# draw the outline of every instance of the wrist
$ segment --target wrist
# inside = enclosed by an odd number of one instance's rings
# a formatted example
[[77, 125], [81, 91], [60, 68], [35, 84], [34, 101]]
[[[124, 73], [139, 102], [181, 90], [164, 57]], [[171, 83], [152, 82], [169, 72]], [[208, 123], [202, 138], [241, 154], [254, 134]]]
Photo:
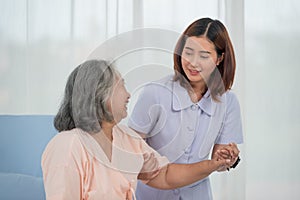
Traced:
[[229, 169], [232, 168], [234, 168], [232, 169], [236, 168], [236, 167], [239, 163], [241, 160], [239, 156], [238, 156], [236, 161], [234, 161], [236, 162], [232, 164], [234, 165], [229, 166], [231, 167], [226, 169], [228, 170], [227, 171], [231, 170]]
[[241, 160], [239, 156], [238, 156], [236, 161], [235, 162], [230, 168], [234, 168], [238, 165]]

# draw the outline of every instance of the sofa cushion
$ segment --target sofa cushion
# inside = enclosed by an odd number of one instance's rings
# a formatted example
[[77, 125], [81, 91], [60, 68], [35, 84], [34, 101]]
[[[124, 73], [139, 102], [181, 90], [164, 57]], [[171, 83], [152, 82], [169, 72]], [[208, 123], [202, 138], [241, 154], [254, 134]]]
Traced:
[[41, 156], [46, 146], [49, 141], [57, 132], [53, 125], [53, 120], [54, 116], [50, 115], [0, 115], [0, 158], [1, 162], [0, 167], [0, 172], [5, 173], [13, 173], [22, 174], [39, 177], [42, 177], [41, 162]]
[[2, 192], [0, 192], [0, 199], [7, 200], [44, 200], [45, 198], [45, 194], [43, 185], [43, 181], [41, 177], [35, 177], [27, 175], [18, 174], [6, 173], [0, 173], [0, 187]]

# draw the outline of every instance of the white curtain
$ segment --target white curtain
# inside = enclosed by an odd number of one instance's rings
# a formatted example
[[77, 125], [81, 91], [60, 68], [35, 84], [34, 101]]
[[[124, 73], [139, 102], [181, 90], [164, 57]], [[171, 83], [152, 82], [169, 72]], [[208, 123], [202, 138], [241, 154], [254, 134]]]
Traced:
[[245, 86], [245, 105], [244, 109], [246, 137], [246, 193], [247, 199], [264, 200], [268, 199], [277, 200], [287, 199], [292, 200], [300, 199], [300, 161], [299, 156], [300, 148], [299, 144], [300, 138], [300, 98], [299, 81], [300, 67], [299, 62], [300, 54], [299, 50], [300, 44], [300, 5], [299, 1], [293, 0], [284, 1], [278, 0], [247, 0], [245, 3], [245, 45], [246, 53], [245, 78], [244, 82]]
[[[299, 110], [300, 95], [297, 83], [300, 70], [298, 62], [300, 41], [300, 27], [297, 21], [300, 16], [300, 3], [296, 0], [209, 0], [90, 0], [0, 0], [0, 114], [55, 114], [63, 94], [63, 89], [68, 75], [76, 66], [89, 57], [97, 47], [111, 38], [135, 29], [150, 28], [171, 31], [174, 37], [168, 39], [175, 45], [176, 35], [181, 33], [195, 19], [206, 16], [220, 19], [227, 27], [232, 39], [237, 59], [237, 73], [233, 89], [240, 101], [243, 119], [245, 144], [240, 146], [242, 161], [237, 170], [223, 173], [215, 173], [211, 176], [214, 196], [216, 200], [246, 200], [284, 199], [295, 200], [300, 198], [300, 175], [299, 144], [300, 139]], [[172, 56], [171, 52], [148, 49], [141, 52], [131, 52], [120, 58], [116, 62], [127, 83], [128, 88], [133, 94], [129, 112], [133, 105], [138, 94], [137, 85], [147, 80], [156, 79], [172, 71]], [[164, 42], [163, 38], [157, 37], [157, 41]]]
[[[132, 29], [132, 12], [133, 8], [131, 0], [116, 1], [100, 0], [14, 0], [0, 0], [0, 77], [0, 113], [11, 114], [52, 114], [56, 113], [59, 103], [62, 97], [63, 89], [68, 75], [74, 68], [88, 57], [88, 56], [96, 47], [107, 39], [123, 31], [128, 31]], [[118, 19], [125, 19], [120, 24]]]

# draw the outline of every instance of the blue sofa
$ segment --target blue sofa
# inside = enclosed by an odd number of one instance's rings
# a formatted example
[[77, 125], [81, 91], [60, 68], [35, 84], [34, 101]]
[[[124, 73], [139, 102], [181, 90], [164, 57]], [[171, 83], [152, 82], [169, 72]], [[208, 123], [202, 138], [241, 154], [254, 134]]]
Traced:
[[42, 176], [41, 163], [41, 156], [45, 147], [49, 141], [57, 132], [53, 125], [53, 120], [54, 116], [48, 115], [0, 115], [0, 200], [45, 200], [45, 195]]

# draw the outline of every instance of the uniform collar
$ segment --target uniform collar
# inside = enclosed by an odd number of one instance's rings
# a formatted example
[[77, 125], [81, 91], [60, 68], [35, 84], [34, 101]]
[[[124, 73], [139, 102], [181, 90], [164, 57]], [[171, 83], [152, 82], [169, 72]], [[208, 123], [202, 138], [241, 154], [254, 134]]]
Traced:
[[[174, 81], [173, 84], [172, 103], [172, 107], [175, 111], [179, 111], [187, 108], [195, 104], [195, 103], [192, 102], [189, 95], [187, 91], [184, 87], [181, 86], [179, 81]], [[217, 103], [212, 100], [209, 89], [207, 91], [203, 97], [200, 101], [196, 103], [200, 108], [201, 110], [210, 116], [212, 116], [215, 110], [216, 104]]]
[[210, 116], [212, 116], [214, 113], [216, 105], [216, 102], [212, 100], [210, 93], [210, 92], [208, 89], [207, 91], [200, 101], [197, 103], [201, 110]]
[[181, 86], [179, 81], [173, 81], [172, 88], [172, 106], [175, 111], [179, 111], [189, 107], [194, 104], [191, 100], [187, 91], [184, 87]]

